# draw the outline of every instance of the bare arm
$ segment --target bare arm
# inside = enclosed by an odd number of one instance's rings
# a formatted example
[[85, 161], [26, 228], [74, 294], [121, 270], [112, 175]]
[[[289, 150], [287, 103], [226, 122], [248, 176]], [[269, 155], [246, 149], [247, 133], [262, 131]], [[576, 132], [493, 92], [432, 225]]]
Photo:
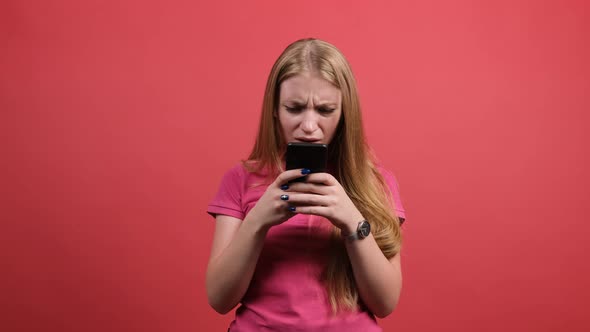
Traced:
[[400, 296], [402, 285], [402, 277], [400, 259], [400, 252], [388, 260], [383, 254], [377, 244], [371, 233], [366, 239], [351, 241], [346, 241], [346, 247], [351, 264], [359, 295], [367, 307], [379, 318], [383, 318], [389, 315], [396, 307]]
[[236, 218], [224, 215], [217, 215], [215, 232], [209, 261], [206, 274], [206, 286], [209, 304], [219, 313], [224, 314], [230, 311], [240, 302], [249, 286], [261, 251], [263, 247], [265, 237], [270, 227], [282, 223], [294, 215], [288, 208], [288, 204], [279, 198], [285, 192], [281, 189], [281, 185], [302, 175], [301, 170], [290, 170], [280, 174], [274, 182], [268, 186], [265, 192], [243, 221]]
[[244, 295], [251, 281], [264, 241], [266, 230], [249, 220], [242, 221], [233, 217], [222, 215], [217, 215], [215, 233], [206, 275], [206, 286], [209, 304], [219, 313], [224, 314], [228, 312], [238, 304]]
[[[346, 241], [347, 252], [352, 265], [355, 281], [360, 297], [368, 308], [372, 312], [378, 317], [382, 318], [390, 314], [396, 306], [401, 292], [402, 279], [399, 253], [395, 256], [388, 260], [378, 246], [373, 236], [369, 236], [361, 240], [356, 240], [352, 242]], [[355, 232], [359, 221], [364, 219], [362, 215], [352, 202], [336, 179], [329, 174], [324, 173], [310, 174], [305, 183], [294, 184], [289, 191], [293, 191], [288, 201], [297, 206], [298, 213], [319, 215], [327, 218], [347, 235]]]

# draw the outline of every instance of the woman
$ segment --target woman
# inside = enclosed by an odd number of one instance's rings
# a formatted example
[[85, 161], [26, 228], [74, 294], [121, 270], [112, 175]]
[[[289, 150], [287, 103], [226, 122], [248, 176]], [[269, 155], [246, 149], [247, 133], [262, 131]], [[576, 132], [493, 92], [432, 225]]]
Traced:
[[[353, 74], [344, 56], [331, 44], [315, 39], [302, 39], [288, 46], [275, 63], [268, 78], [257, 140], [249, 158], [226, 173], [217, 194], [208, 207], [208, 212], [216, 218], [216, 225], [206, 280], [209, 303], [219, 313], [225, 314], [241, 302], [229, 330], [236, 331], [381, 331], [374, 317], [385, 317], [393, 311], [400, 295], [402, 280], [399, 254], [401, 243], [400, 225], [405, 217], [393, 176], [376, 165], [364, 138], [359, 100]], [[308, 142], [329, 144], [329, 172], [309, 174], [307, 169], [284, 171], [286, 146], [288, 142]], [[307, 175], [305, 182], [289, 182], [303, 175]]]

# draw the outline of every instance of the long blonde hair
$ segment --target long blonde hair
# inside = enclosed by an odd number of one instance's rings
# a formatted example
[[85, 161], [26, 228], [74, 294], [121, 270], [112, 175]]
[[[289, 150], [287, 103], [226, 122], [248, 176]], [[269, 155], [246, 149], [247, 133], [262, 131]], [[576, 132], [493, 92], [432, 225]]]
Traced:
[[[253, 149], [245, 165], [252, 173], [266, 168], [273, 179], [283, 170], [282, 157], [285, 151], [286, 143], [277, 118], [273, 115], [278, 108], [280, 86], [282, 82], [289, 78], [304, 72], [315, 72], [341, 90], [342, 96], [342, 115], [337, 130], [329, 146], [329, 163], [334, 169], [334, 175], [363, 216], [370, 222], [373, 236], [386, 258], [394, 257], [400, 250], [402, 241], [399, 220], [393, 212], [393, 200], [390, 192], [375, 164], [375, 159], [366, 142], [363, 129], [360, 104], [355, 80], [349, 64], [340, 51], [334, 46], [324, 41], [310, 38], [296, 41], [287, 47], [276, 61], [269, 75], [264, 96], [258, 135]], [[331, 240], [333, 249], [324, 274], [329, 300], [334, 313], [357, 308], [359, 299], [350, 262], [341, 238], [339, 229], [334, 227]]]

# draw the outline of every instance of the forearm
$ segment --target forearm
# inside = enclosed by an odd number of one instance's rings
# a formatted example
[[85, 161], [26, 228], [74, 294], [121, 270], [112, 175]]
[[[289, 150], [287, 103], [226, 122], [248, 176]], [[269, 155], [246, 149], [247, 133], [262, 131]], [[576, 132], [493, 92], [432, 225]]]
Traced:
[[207, 269], [206, 282], [206, 286], [210, 305], [218, 312], [224, 314], [228, 312], [232, 309], [240, 302], [246, 291], [252, 278], [264, 241], [268, 229], [260, 227], [257, 223], [251, 221], [246, 218], [241, 224], [234, 237], [227, 247], [223, 250], [219, 256], [211, 259]]
[[361, 240], [349, 241], [345, 240], [347, 252], [352, 265], [353, 272], [359, 295], [363, 302], [368, 308], [372, 312], [378, 317], [382, 318], [390, 314], [397, 305], [401, 291], [402, 283], [402, 276], [399, 261], [399, 256], [392, 258], [392, 262], [385, 257], [371, 234], [366, 238]]

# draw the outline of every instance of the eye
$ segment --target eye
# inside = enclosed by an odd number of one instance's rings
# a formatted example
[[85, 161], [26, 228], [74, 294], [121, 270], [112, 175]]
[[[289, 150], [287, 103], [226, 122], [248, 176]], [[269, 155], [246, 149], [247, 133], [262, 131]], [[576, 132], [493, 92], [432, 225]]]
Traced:
[[317, 111], [319, 111], [319, 113], [326, 115], [333, 113], [336, 110], [333, 108], [321, 108]]
[[302, 108], [303, 107], [297, 106], [293, 106], [295, 107], [286, 106], [285, 104], [285, 110], [286, 108], [287, 112], [292, 113], [297, 113], [301, 112]]

